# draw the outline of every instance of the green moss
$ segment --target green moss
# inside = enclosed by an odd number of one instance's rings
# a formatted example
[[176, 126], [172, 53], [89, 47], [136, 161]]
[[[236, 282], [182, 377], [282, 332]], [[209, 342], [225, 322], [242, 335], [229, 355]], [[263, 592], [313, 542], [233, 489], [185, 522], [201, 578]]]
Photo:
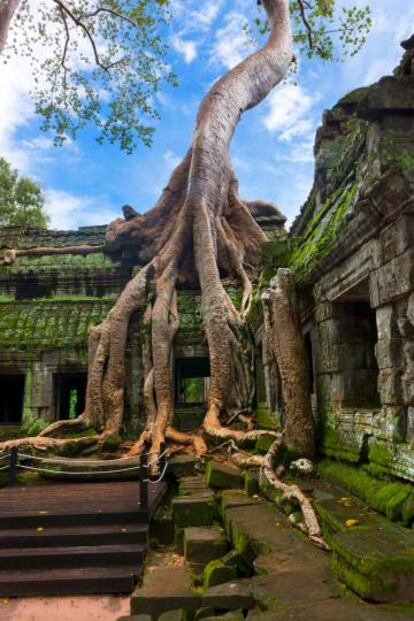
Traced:
[[246, 321], [249, 325], [254, 319], [257, 311], [260, 305], [260, 287], [255, 286], [246, 312]]
[[260, 491], [259, 479], [257, 475], [251, 472], [246, 471], [244, 477], [245, 484], [244, 488], [247, 494], [251, 496], [258, 494]]
[[55, 273], [59, 275], [66, 273], [93, 273], [105, 271], [111, 271], [119, 269], [119, 264], [113, 262], [109, 257], [102, 253], [94, 253], [86, 256], [69, 254], [55, 255], [31, 256], [24, 256], [18, 257], [15, 263], [9, 266], [0, 266], [0, 271], [8, 274], [13, 277], [33, 274], [40, 276], [47, 274]]
[[403, 600], [409, 592], [414, 574], [414, 534], [410, 531], [395, 526], [384, 520], [380, 527], [363, 529], [346, 529], [333, 536], [331, 540], [333, 551], [333, 565], [336, 575], [342, 580], [353, 590], [363, 597], [375, 601], [389, 601], [395, 599]]
[[104, 319], [113, 305], [113, 301], [103, 300], [52, 301], [45, 299], [37, 301], [22, 301], [11, 303], [0, 303], [0, 328], [2, 335], [2, 345], [4, 349], [20, 350], [50, 347], [57, 348], [74, 348], [79, 345], [86, 346], [90, 327], [99, 323]]
[[351, 443], [349, 436], [344, 438], [338, 431], [330, 427], [325, 427], [322, 439], [322, 449], [325, 454], [336, 459], [357, 463], [360, 461], [361, 453], [361, 446], [356, 443]]
[[258, 429], [264, 429], [278, 431], [280, 430], [280, 423], [278, 419], [276, 414], [272, 412], [266, 405], [265, 403], [258, 403], [254, 415], [255, 422]]
[[374, 599], [376, 593], [384, 598], [380, 601], [386, 601], [389, 594], [393, 589], [388, 585], [384, 585], [384, 582], [373, 576], [363, 575], [350, 565], [342, 560], [338, 555], [333, 554], [331, 560], [331, 567], [333, 572], [336, 577], [355, 593], [364, 599], [370, 600]]
[[258, 553], [254, 549], [252, 543], [247, 535], [242, 530], [238, 529], [236, 524], [233, 523], [231, 531], [232, 538], [232, 542], [235, 549], [240, 555], [244, 561], [247, 565], [251, 566]]
[[238, 577], [238, 571], [236, 566], [229, 566], [224, 564], [222, 560], [218, 559], [210, 561], [205, 567], [203, 574], [203, 588], [206, 590], [212, 586], [233, 580]]
[[266, 454], [269, 450], [275, 439], [274, 436], [268, 435], [262, 435], [264, 436], [259, 436], [255, 444], [255, 449], [258, 453], [262, 454]]
[[304, 275], [313, 270], [320, 262], [336, 245], [340, 235], [343, 231], [348, 217], [352, 214], [353, 208], [357, 198], [357, 187], [353, 183], [343, 188], [342, 187], [329, 197], [320, 211], [314, 215], [297, 247], [292, 253], [289, 260], [289, 265], [293, 270], [298, 278], [303, 279]]
[[412, 486], [410, 485], [395, 481], [386, 481], [376, 479], [363, 469], [349, 466], [341, 463], [326, 462], [322, 462], [319, 467], [321, 474], [327, 478], [349, 489], [352, 493], [366, 501], [370, 507], [385, 515], [394, 521], [400, 521], [408, 526], [414, 519], [414, 508]]
[[188, 526], [205, 526], [213, 523], [216, 513], [216, 506], [214, 496], [205, 496], [200, 497], [196, 496], [192, 497], [180, 496], [173, 498], [172, 503], [172, 509], [174, 521], [176, 528], [184, 528]]
[[205, 473], [206, 482], [209, 487], [221, 489], [239, 489], [244, 487], [244, 481], [242, 473], [237, 469], [233, 467], [218, 463], [213, 460], [208, 462]]
[[414, 154], [406, 150], [400, 153], [398, 159], [398, 163], [402, 170], [410, 170], [414, 169]]

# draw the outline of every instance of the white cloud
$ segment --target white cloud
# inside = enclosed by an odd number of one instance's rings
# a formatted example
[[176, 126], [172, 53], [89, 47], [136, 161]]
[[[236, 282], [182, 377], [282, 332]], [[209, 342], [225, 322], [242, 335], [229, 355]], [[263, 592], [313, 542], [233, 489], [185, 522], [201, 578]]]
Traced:
[[311, 108], [319, 99], [317, 96], [313, 97], [305, 92], [302, 86], [291, 83], [284, 83], [275, 88], [267, 99], [267, 111], [263, 118], [263, 123], [267, 130], [271, 132], [281, 132], [279, 137], [282, 141], [289, 142], [292, 138], [309, 133], [313, 129], [314, 125], [309, 116]]
[[220, 9], [222, 5], [222, 0], [217, 1], [213, 1], [204, 6], [202, 11], [197, 11], [198, 24], [203, 28], [210, 28], [210, 27], [217, 17]]
[[175, 36], [172, 40], [172, 46], [177, 52], [183, 56], [185, 63], [189, 64], [197, 58], [197, 47], [195, 42], [191, 40], [186, 41], [179, 36]]
[[105, 199], [101, 197], [77, 196], [64, 191], [52, 189], [45, 190], [45, 209], [51, 220], [50, 228], [61, 229], [76, 229], [80, 226], [91, 225], [106, 224], [115, 219], [119, 214], [115, 213], [108, 205], [105, 205]]
[[208, 32], [216, 19], [223, 4], [223, 0], [216, 0], [204, 1], [201, 9], [199, 0], [170, 0], [170, 7], [171, 13], [174, 17], [175, 22], [180, 24], [180, 29], [182, 33], [192, 32], [203, 33]]
[[247, 36], [242, 27], [247, 21], [246, 17], [241, 13], [232, 11], [226, 15], [223, 26], [217, 31], [213, 48], [210, 60], [227, 68], [231, 69], [245, 58], [251, 50], [249, 45], [249, 41]]
[[[15, 166], [21, 169], [27, 169], [29, 161], [29, 157], [25, 150], [16, 145], [13, 138], [15, 131], [30, 121], [33, 116], [33, 106], [27, 94], [31, 81], [31, 73], [27, 61], [22, 59], [16, 59], [11, 63], [0, 66], [0, 154], [11, 162]], [[19, 79], [15, 79], [18, 74]]]

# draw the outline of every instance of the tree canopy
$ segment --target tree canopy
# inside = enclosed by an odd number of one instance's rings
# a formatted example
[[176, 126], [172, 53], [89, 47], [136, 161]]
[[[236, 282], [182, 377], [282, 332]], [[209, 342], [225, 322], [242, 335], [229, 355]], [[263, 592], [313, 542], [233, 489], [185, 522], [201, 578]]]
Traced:
[[[56, 145], [62, 144], [68, 136], [73, 138], [89, 123], [97, 128], [97, 141], [117, 144], [129, 154], [141, 143], [150, 146], [154, 131], [154, 120], [160, 117], [155, 105], [154, 96], [164, 83], [176, 85], [177, 79], [166, 60], [168, 45], [168, 30], [164, 27], [174, 16], [172, 3], [168, 0], [41, 0], [35, 3], [25, 0], [0, 0], [0, 54], [7, 40], [3, 58], [13, 53], [30, 57], [35, 85], [32, 95], [36, 110], [42, 119], [42, 129], [53, 133]], [[294, 41], [300, 52], [311, 59], [315, 57], [325, 60], [339, 59], [344, 54], [355, 54], [361, 49], [371, 25], [370, 7], [358, 8], [349, 0], [349, 6], [342, 7], [337, 0], [291, 0], [290, 7], [294, 30]], [[260, 9], [255, 22], [257, 32], [264, 34], [268, 29], [268, 23]]]
[[19, 177], [17, 170], [12, 169], [10, 165], [4, 158], [0, 158], [0, 226], [12, 226], [24, 228], [46, 228], [48, 223], [49, 219], [44, 210], [44, 198], [39, 185], [33, 180], [27, 177]]

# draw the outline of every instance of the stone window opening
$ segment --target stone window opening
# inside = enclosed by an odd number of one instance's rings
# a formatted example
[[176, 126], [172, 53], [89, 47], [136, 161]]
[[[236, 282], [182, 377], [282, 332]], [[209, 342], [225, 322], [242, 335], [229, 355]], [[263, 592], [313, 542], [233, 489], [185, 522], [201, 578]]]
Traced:
[[370, 409], [379, 408], [381, 403], [378, 388], [378, 380], [379, 370], [375, 350], [378, 339], [377, 327], [375, 310], [370, 306], [368, 284], [365, 280], [335, 302], [336, 310], [335, 314], [338, 318], [338, 355], [343, 381], [343, 406]]
[[0, 389], [2, 397], [0, 401], [0, 425], [21, 425], [22, 421], [25, 383], [25, 375], [6, 375], [0, 376]]
[[210, 370], [209, 362], [208, 358], [184, 358], [175, 360], [175, 383], [176, 389], [175, 398], [176, 404], [180, 406], [194, 404], [198, 405], [207, 403], [207, 396], [209, 384]]
[[56, 420], [76, 419], [84, 410], [85, 406], [85, 399], [87, 379], [86, 373], [80, 374], [73, 374], [68, 373], [64, 374], [57, 374], [55, 377], [55, 402]]

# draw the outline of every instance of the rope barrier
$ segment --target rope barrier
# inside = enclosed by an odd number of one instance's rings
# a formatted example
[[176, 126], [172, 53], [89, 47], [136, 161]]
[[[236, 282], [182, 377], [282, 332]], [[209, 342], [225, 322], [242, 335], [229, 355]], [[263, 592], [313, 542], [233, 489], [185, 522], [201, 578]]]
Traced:
[[[146, 464], [141, 464], [110, 470], [102, 470], [90, 471], [86, 470], [80, 471], [75, 471], [61, 470], [25, 465], [19, 462], [18, 462], [15, 467], [31, 471], [55, 475], [84, 476], [122, 474], [126, 472], [130, 472], [140, 470], [143, 468], [148, 468], [156, 464], [167, 454], [167, 450], [164, 450], [161, 454]], [[155, 481], [148, 478], [142, 480], [143, 482], [152, 483], [159, 483], [163, 479], [168, 467], [168, 461], [165, 461], [163, 469], [159, 477]], [[44, 462], [46, 458], [19, 452], [18, 455], [18, 459], [29, 459], [37, 461]], [[10, 458], [11, 454], [6, 452], [3, 456], [0, 453], [0, 460], [3, 459]], [[10, 468], [9, 464], [0, 467], [0, 471], [6, 470]], [[90, 460], [90, 465], [103, 462], [99, 460]]]
[[[147, 468], [155, 464], [163, 458], [167, 454], [167, 450], [164, 450], [160, 455], [149, 462], [147, 464], [134, 466], [135, 467], [142, 467]], [[19, 458], [32, 459], [38, 461], [44, 461], [48, 457], [40, 457], [33, 455], [23, 453], [19, 452]], [[102, 463], [102, 460], [88, 460], [88, 464], [92, 465], [95, 463]]]
[[149, 467], [150, 466], [157, 463], [159, 461], [167, 454], [167, 450], [164, 450], [160, 455], [153, 460], [149, 462], [148, 463], [145, 467]]
[[154, 481], [150, 479], [143, 479], [143, 482], [150, 483], [157, 483], [161, 482], [166, 472], [168, 466], [168, 462], [166, 461], [162, 472], [158, 479], [157, 479]]
[[48, 458], [44, 456], [40, 457], [34, 455], [22, 453], [20, 450], [18, 454], [19, 458], [31, 459], [39, 461], [43, 461]]
[[17, 464], [19, 468], [25, 469], [33, 471], [55, 474], [74, 475], [86, 475], [119, 474], [130, 471], [134, 471], [140, 469], [140, 466], [135, 466], [127, 468], [115, 470], [99, 471], [69, 471], [57, 470], [42, 468], [20, 464]]

